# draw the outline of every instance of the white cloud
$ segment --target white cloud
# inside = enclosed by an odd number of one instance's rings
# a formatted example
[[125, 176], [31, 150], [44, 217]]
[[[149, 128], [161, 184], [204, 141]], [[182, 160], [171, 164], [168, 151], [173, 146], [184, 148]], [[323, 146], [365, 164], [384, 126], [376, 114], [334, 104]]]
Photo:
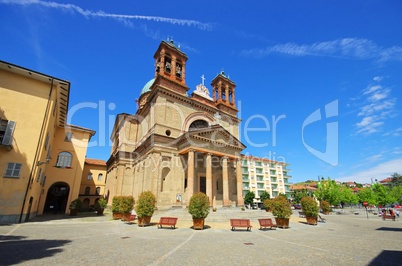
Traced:
[[352, 174], [348, 176], [344, 176], [336, 179], [342, 182], [350, 181], [354, 181], [358, 183], [371, 183], [371, 179], [376, 180], [374, 179], [381, 180], [391, 176], [395, 172], [402, 174], [402, 158], [397, 159], [381, 163], [372, 168]]
[[181, 26], [194, 26], [202, 30], [212, 30], [212, 25], [208, 23], [204, 23], [194, 20], [179, 19], [162, 17], [154, 16], [132, 15], [118, 14], [107, 13], [103, 11], [97, 11], [85, 10], [78, 6], [71, 4], [62, 4], [54, 2], [49, 2], [37, 0], [0, 0], [1, 4], [16, 5], [27, 6], [36, 5], [66, 11], [73, 13], [76, 13], [88, 18], [93, 17], [112, 18], [124, 23], [126, 25], [132, 25], [132, 20], [142, 20], [153, 21], [157, 22], [168, 23]]
[[363, 101], [363, 106], [359, 108], [358, 117], [362, 117], [360, 121], [355, 124], [357, 128], [357, 134], [370, 134], [382, 131], [382, 127], [385, 121], [389, 118], [394, 117], [395, 113], [396, 98], [390, 98], [391, 90], [380, 85], [371, 85], [362, 91]]
[[274, 53], [278, 53], [293, 56], [323, 56], [340, 57], [363, 60], [370, 59], [381, 61], [389, 61], [393, 60], [402, 61], [402, 47], [396, 46], [389, 48], [384, 48], [379, 46], [371, 40], [354, 38], [344, 38], [331, 41], [319, 42], [308, 44], [299, 44], [291, 43], [279, 44], [261, 49], [257, 48], [258, 49], [243, 50], [240, 54], [243, 56], [258, 57], [258, 58], [267, 56]]

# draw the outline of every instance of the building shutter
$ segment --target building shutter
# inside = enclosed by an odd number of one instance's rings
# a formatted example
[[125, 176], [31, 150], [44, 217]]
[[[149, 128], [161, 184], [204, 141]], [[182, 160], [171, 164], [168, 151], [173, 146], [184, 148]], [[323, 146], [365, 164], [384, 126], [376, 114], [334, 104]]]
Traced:
[[15, 127], [16, 122], [14, 121], [8, 121], [7, 127], [5, 133], [3, 140], [1, 144], [5, 146], [11, 146], [13, 138], [12, 139], [14, 129]]

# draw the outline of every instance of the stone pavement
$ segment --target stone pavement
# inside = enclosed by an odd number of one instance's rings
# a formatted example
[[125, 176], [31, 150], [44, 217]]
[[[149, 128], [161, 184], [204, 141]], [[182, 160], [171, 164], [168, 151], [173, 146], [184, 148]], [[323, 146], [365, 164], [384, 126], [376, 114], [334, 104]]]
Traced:
[[[326, 223], [320, 223], [315, 226], [307, 225], [304, 218], [299, 218], [296, 209], [291, 219], [289, 229], [259, 230], [258, 218], [272, 217], [272, 214], [261, 210], [250, 210], [242, 211], [238, 208], [223, 208], [210, 213], [205, 222], [205, 230], [192, 230], [192, 218], [185, 209], [175, 209], [164, 211], [156, 211], [152, 219], [152, 226], [138, 228], [136, 220], [133, 224], [127, 224], [121, 221], [112, 220], [109, 212], [99, 217], [94, 214], [81, 214], [74, 218], [63, 215], [53, 215], [37, 217], [28, 223], [0, 226], [0, 265], [132, 265], [238, 265], [242, 264], [257, 265], [398, 265], [402, 265], [402, 221], [382, 221], [380, 217], [370, 214], [368, 219], [362, 210], [358, 216], [349, 210], [340, 215], [325, 215]], [[238, 230], [231, 232], [229, 218], [249, 218], [253, 226], [252, 231]], [[178, 217], [177, 229], [157, 229], [156, 224], [161, 216], [171, 216]]]

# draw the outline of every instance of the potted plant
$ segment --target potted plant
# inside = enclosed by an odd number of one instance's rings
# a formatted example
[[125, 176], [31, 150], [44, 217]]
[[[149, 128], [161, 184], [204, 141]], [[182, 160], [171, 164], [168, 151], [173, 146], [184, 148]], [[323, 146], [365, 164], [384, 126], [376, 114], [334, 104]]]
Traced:
[[70, 203], [69, 208], [70, 212], [70, 216], [76, 216], [78, 212], [78, 210], [80, 210], [82, 206], [82, 201], [78, 198], [74, 200]]
[[97, 208], [97, 215], [101, 216], [102, 215], [103, 215], [104, 210], [107, 206], [107, 202], [105, 198], [100, 198], [97, 202], [96, 206]]
[[123, 221], [127, 221], [130, 220], [131, 211], [133, 210], [135, 201], [133, 197], [134, 196], [122, 196], [121, 199], [120, 203], [119, 210], [122, 214], [122, 219]]
[[319, 208], [318, 204], [316, 200], [309, 196], [306, 196], [301, 199], [301, 207], [304, 214], [305, 214], [306, 220], [308, 224], [317, 225], [317, 220], [319, 209]]
[[272, 207], [272, 199], [268, 198], [264, 200], [263, 203], [264, 207], [266, 211], [266, 212], [270, 212]]
[[149, 225], [151, 221], [151, 218], [153, 214], [155, 209], [156, 199], [155, 195], [150, 191], [143, 191], [139, 196], [137, 204], [135, 209], [138, 217], [138, 225], [141, 226]]
[[291, 205], [290, 204], [284, 196], [280, 195], [278, 195], [278, 196], [271, 200], [271, 201], [268, 205], [269, 208], [270, 206], [270, 210], [275, 217], [276, 223], [278, 227], [283, 228], [289, 228], [289, 220], [292, 213]]
[[196, 229], [201, 229], [201, 231], [204, 227], [204, 222], [206, 217], [208, 216], [210, 207], [209, 204], [209, 199], [207, 195], [201, 192], [196, 192], [198, 193], [194, 193], [190, 199], [189, 206], [189, 212], [192, 216], [193, 220], [193, 228]]
[[122, 199], [122, 196], [114, 196], [112, 200], [111, 210], [113, 214], [113, 219], [121, 219], [122, 215], [120, 211], [120, 207]]
[[329, 202], [328, 202], [324, 200], [322, 201], [321, 202], [321, 208], [323, 213], [325, 214], [329, 214], [331, 210], [331, 208]]

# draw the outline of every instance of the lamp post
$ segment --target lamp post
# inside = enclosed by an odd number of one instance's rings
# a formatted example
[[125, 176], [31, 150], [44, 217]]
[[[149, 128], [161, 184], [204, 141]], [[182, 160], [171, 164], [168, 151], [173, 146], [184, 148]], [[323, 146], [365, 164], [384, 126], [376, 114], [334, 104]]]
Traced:
[[367, 206], [368, 204], [365, 200], [363, 203], [364, 208], [365, 207], [367, 219], [369, 219], [368, 215]]

